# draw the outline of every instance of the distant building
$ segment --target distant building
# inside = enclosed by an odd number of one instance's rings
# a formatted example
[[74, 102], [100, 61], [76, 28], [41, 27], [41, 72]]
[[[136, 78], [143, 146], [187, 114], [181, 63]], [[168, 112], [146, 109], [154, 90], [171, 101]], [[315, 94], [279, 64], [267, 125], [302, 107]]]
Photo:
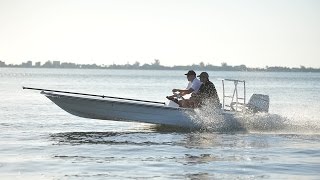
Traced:
[[79, 66], [74, 63], [61, 63], [60, 66], [62, 68], [79, 68]]
[[27, 65], [28, 67], [32, 67], [32, 63], [33, 65], [32, 61], [27, 61]]
[[6, 66], [5, 62], [0, 61], [0, 67], [5, 67]]
[[21, 66], [24, 67], [32, 67], [32, 61], [27, 61], [26, 63], [22, 63]]
[[54, 68], [56, 68], [60, 67], [60, 61], [53, 61], [53, 63], [52, 64]]
[[52, 62], [49, 60], [45, 62], [42, 66], [43, 67], [48, 68], [52, 68]]
[[40, 67], [41, 66], [41, 62], [36, 62], [35, 65], [35, 67]]

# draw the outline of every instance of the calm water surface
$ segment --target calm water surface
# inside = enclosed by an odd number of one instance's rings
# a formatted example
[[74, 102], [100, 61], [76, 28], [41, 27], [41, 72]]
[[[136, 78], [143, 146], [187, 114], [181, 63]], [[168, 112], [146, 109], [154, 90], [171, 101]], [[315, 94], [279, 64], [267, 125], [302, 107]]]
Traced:
[[[209, 72], [210, 78], [217, 88], [220, 98], [222, 94], [221, 78], [246, 79], [248, 96], [255, 92], [269, 95], [271, 102], [269, 115], [262, 114], [238, 119], [245, 129], [239, 130], [233, 128], [232, 124], [220, 123], [220, 128], [206, 128], [196, 131], [185, 131], [147, 124], [93, 120], [73, 116], [60, 109], [37, 91], [22, 90], [22, 86], [26, 86], [141, 99], [159, 101], [165, 101], [165, 96], [170, 94], [172, 87], [183, 88], [187, 85], [184, 71], [108, 70], [26, 69], [0, 68], [0, 179], [320, 179], [320, 127], [319, 123], [320, 107], [320, 73], [276, 73], [254, 72]], [[197, 119], [214, 126], [216, 121], [213, 115]]]

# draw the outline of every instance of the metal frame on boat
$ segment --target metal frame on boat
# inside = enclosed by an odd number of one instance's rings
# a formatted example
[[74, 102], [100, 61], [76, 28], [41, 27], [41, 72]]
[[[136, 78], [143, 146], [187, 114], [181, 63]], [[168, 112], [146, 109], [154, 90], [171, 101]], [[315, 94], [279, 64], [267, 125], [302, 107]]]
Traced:
[[[240, 111], [244, 112], [246, 110], [245, 106], [246, 98], [246, 85], [245, 80], [224, 79], [223, 79], [222, 80], [223, 93], [222, 104], [222, 108], [226, 111]], [[228, 82], [232, 82], [234, 86], [232, 95], [226, 95], [225, 88], [225, 84]], [[241, 86], [242, 84], [243, 92], [243, 96], [241, 97], [238, 89], [239, 85]], [[228, 98], [230, 101], [227, 103]]]

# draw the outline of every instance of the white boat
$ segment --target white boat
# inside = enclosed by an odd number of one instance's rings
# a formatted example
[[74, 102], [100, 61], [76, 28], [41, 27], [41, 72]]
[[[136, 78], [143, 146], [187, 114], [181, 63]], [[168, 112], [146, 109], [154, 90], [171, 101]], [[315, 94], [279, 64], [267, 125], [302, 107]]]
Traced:
[[[200, 109], [181, 108], [176, 106], [172, 106], [173, 102], [167, 103], [115, 97], [71, 92], [33, 88], [24, 87], [22, 89], [41, 90], [41, 94], [45, 95], [49, 99], [58, 106], [67, 112], [76, 116], [85, 118], [105, 120], [122, 121], [139, 122], [157, 124], [183, 127], [188, 128], [196, 128], [202, 126], [196, 119], [197, 111], [202, 110]], [[225, 81], [230, 81], [234, 82], [234, 88], [233, 95], [231, 96], [226, 95], [223, 88], [223, 109], [211, 109], [216, 115], [230, 120], [236, 113], [243, 113], [249, 109], [252, 111], [268, 111], [269, 105], [269, 97], [265, 95], [254, 94], [251, 98], [248, 104], [245, 104], [245, 81], [224, 79], [222, 82], [224, 88]], [[244, 97], [238, 97], [238, 83], [243, 83], [244, 91]], [[230, 102], [226, 102], [228, 98], [232, 98]]]

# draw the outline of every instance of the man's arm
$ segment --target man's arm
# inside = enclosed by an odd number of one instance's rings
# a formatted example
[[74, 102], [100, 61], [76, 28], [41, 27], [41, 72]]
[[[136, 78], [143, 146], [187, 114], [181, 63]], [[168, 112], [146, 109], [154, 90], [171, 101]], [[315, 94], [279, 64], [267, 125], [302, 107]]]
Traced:
[[184, 95], [192, 93], [194, 90], [191, 88], [183, 90], [181, 89], [173, 89], [172, 92], [179, 92], [181, 96], [185, 96]]

